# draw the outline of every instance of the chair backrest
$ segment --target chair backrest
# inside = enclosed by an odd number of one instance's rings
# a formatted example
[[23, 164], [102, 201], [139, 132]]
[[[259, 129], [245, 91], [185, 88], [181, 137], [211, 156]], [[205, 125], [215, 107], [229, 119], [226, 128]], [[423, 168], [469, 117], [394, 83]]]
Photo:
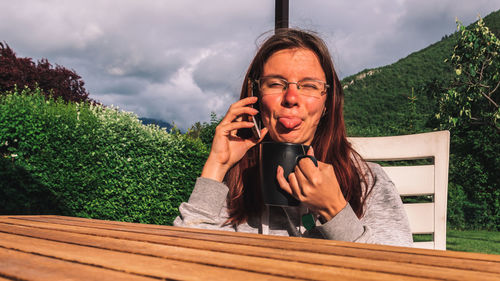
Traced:
[[413, 234], [433, 234], [433, 241], [425, 242], [415, 242], [414, 247], [446, 250], [446, 223], [449, 149], [450, 135], [448, 130], [410, 135], [379, 137], [353, 137], [349, 139], [356, 151], [367, 161], [383, 161], [412, 160], [430, 158], [434, 159], [433, 164], [427, 165], [401, 166], [383, 166], [383, 168], [395, 184], [401, 196], [412, 196], [433, 195], [433, 202], [419, 203], [405, 203], [404, 206], [408, 216], [411, 229]]

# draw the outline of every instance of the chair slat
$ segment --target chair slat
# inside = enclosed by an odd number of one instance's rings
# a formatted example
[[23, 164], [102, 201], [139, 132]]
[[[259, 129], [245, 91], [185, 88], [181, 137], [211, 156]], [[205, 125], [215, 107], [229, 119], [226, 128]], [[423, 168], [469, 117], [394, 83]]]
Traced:
[[349, 139], [355, 150], [367, 160], [371, 161], [384, 160], [404, 160], [419, 159], [431, 157], [441, 156], [441, 154], [448, 155], [448, 150], [443, 151], [443, 144], [447, 145], [449, 142], [449, 131], [440, 131], [438, 132], [424, 133], [420, 134], [396, 136], [378, 137], [353, 137]]
[[410, 204], [404, 204], [405, 209], [408, 216], [412, 233], [416, 234], [433, 233], [434, 231], [434, 203], [412, 203]]
[[384, 171], [388, 174], [389, 178], [393, 181], [400, 195], [405, 196], [415, 195], [434, 194], [434, 165], [423, 165], [421, 166], [403, 166], [383, 167]]
[[434, 249], [435, 247], [435, 243], [434, 241], [431, 241], [427, 242], [414, 242], [414, 245], [412, 245], [416, 248], [427, 249]]

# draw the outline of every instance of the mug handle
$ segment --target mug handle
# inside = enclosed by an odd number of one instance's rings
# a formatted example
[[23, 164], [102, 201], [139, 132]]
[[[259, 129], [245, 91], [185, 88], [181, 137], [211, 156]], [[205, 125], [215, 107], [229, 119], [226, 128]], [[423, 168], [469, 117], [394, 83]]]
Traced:
[[318, 167], [317, 159], [313, 156], [309, 155], [298, 155], [296, 158], [295, 164], [297, 165], [301, 159], [306, 158], [308, 158], [313, 162], [316, 167]]

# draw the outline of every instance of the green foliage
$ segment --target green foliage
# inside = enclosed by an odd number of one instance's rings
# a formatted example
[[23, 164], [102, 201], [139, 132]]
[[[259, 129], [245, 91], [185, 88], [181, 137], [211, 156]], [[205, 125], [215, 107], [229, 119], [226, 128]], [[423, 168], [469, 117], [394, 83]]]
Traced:
[[[417, 118], [414, 119], [415, 132], [423, 132], [432, 130], [439, 126], [433, 118], [438, 109], [434, 93], [441, 93], [441, 89], [447, 88], [455, 75], [454, 69], [450, 64], [445, 62], [452, 54], [457, 41], [460, 37], [457, 32], [448, 36], [444, 36], [442, 40], [409, 55], [390, 65], [377, 68], [364, 70], [357, 74], [344, 78], [342, 82], [345, 94], [344, 116], [349, 136], [379, 136], [405, 134], [407, 130], [408, 113], [412, 113], [408, 111], [408, 99], [413, 88], [414, 90]], [[485, 24], [498, 38], [500, 31], [500, 11], [495, 11], [483, 19]]]
[[448, 224], [455, 228], [481, 228], [498, 229], [500, 225], [499, 180], [500, 143], [498, 129], [498, 106], [499, 102], [498, 89], [499, 73], [498, 39], [500, 28], [500, 11], [495, 11], [478, 22], [466, 28], [460, 26], [459, 31], [424, 49], [414, 53], [391, 65], [367, 70], [341, 80], [345, 90], [345, 118], [349, 136], [377, 136], [416, 133], [440, 129], [449, 129], [451, 133], [448, 206]]
[[218, 118], [216, 114], [213, 111], [211, 114], [211, 119], [210, 123], [204, 122], [203, 123], [197, 122], [190, 128], [186, 134], [190, 137], [193, 138], [199, 138], [207, 147], [211, 147], [212, 142], [215, 134], [215, 130], [217, 126], [220, 122], [222, 118]]
[[438, 114], [437, 119], [441, 121], [443, 128], [461, 127], [465, 124], [472, 124], [493, 126], [500, 134], [500, 125], [497, 123], [500, 118], [500, 109], [498, 105], [500, 100], [500, 96], [497, 91], [500, 85], [500, 61], [499, 57], [500, 47], [500, 41], [496, 37], [484, 24], [481, 18], [474, 27], [466, 28], [458, 21], [458, 28], [460, 31], [460, 36], [450, 60], [455, 70], [456, 76], [451, 88], [441, 96], [440, 105], [440, 111]]
[[498, 179], [500, 163], [500, 128], [498, 122], [500, 115], [499, 103], [500, 97], [498, 89], [500, 84], [500, 60], [498, 54], [500, 50], [500, 41], [484, 24], [482, 18], [475, 24], [466, 28], [458, 22], [458, 27], [460, 34], [450, 61], [455, 71], [455, 76], [450, 88], [440, 96], [439, 105], [439, 110], [436, 117], [440, 124], [440, 129], [447, 129], [451, 131], [450, 182], [451, 191], [450, 196], [451, 201], [461, 207], [462, 211], [456, 210], [451, 215], [451, 221], [455, 227], [500, 229], [500, 183]]
[[[463, 186], [454, 182], [449, 181], [448, 188], [447, 216], [447, 222], [449, 226], [458, 229], [466, 229], [465, 213], [464, 212], [467, 199], [467, 195], [465, 194]], [[450, 161], [450, 171], [455, 170], [453, 166], [454, 162]]]
[[[115, 109], [86, 103], [66, 103], [45, 98], [39, 89], [32, 91], [26, 88], [20, 94], [16, 92], [5, 95], [0, 99], [0, 149], [2, 172], [9, 177], [0, 177], [0, 199], [10, 203], [0, 210], [2, 214], [23, 213], [40, 213], [53, 212], [65, 215], [158, 224], [171, 224], [176, 215], [179, 204], [187, 200], [207, 156], [207, 148], [201, 141], [192, 139], [179, 133], [169, 134], [155, 125], [143, 126], [135, 115]], [[42, 205], [46, 201], [50, 203], [47, 208]], [[26, 201], [35, 203], [26, 207]]]
[[0, 158], [0, 181], [1, 185], [0, 194], [0, 214], [31, 214], [35, 213], [42, 214], [49, 214], [60, 213], [56, 199], [54, 195], [48, 188], [38, 181], [25, 169], [15, 164], [15, 153], [13, 157]]
[[[358, 74], [342, 79], [345, 93], [345, 104], [344, 108], [346, 125], [350, 136], [376, 136], [404, 134], [410, 131], [420, 132], [433, 130], [427, 126], [427, 121], [435, 112], [432, 97], [427, 95], [427, 85], [437, 79], [446, 81], [452, 78], [451, 67], [443, 61], [452, 53], [455, 34], [443, 40], [410, 55], [391, 65], [369, 70], [365, 70]], [[408, 116], [409, 98], [414, 96], [415, 112], [413, 120], [413, 129], [408, 128]]]

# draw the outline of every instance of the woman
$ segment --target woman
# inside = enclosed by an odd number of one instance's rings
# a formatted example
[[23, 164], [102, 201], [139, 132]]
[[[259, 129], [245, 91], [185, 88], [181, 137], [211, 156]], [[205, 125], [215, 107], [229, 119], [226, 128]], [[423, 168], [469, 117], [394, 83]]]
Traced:
[[[232, 104], [216, 130], [210, 154], [188, 202], [181, 203], [180, 214], [173, 223], [177, 226], [194, 227], [280, 235], [312, 237], [357, 242], [412, 246], [412, 238], [408, 221], [399, 196], [392, 182], [378, 165], [364, 162], [347, 141], [342, 111], [343, 92], [327, 47], [321, 39], [310, 33], [299, 30], [289, 29], [277, 33], [266, 40], [258, 51], [247, 72], [242, 88], [240, 100]], [[282, 167], [277, 167], [276, 176], [281, 188], [299, 200], [301, 204], [297, 207], [264, 206], [257, 183], [258, 145], [264, 138], [280, 142], [299, 143], [312, 146], [308, 154], [317, 158], [319, 166], [315, 166], [308, 157], [300, 160], [294, 171], [285, 180]], [[244, 116], [253, 116], [260, 113], [264, 127], [261, 131], [261, 138], [242, 139], [237, 134], [238, 130], [252, 127], [254, 123], [245, 121]], [[315, 227], [306, 230], [302, 223], [303, 216], [309, 212], [315, 220]], [[251, 97], [252, 87], [257, 87], [256, 97]]]

